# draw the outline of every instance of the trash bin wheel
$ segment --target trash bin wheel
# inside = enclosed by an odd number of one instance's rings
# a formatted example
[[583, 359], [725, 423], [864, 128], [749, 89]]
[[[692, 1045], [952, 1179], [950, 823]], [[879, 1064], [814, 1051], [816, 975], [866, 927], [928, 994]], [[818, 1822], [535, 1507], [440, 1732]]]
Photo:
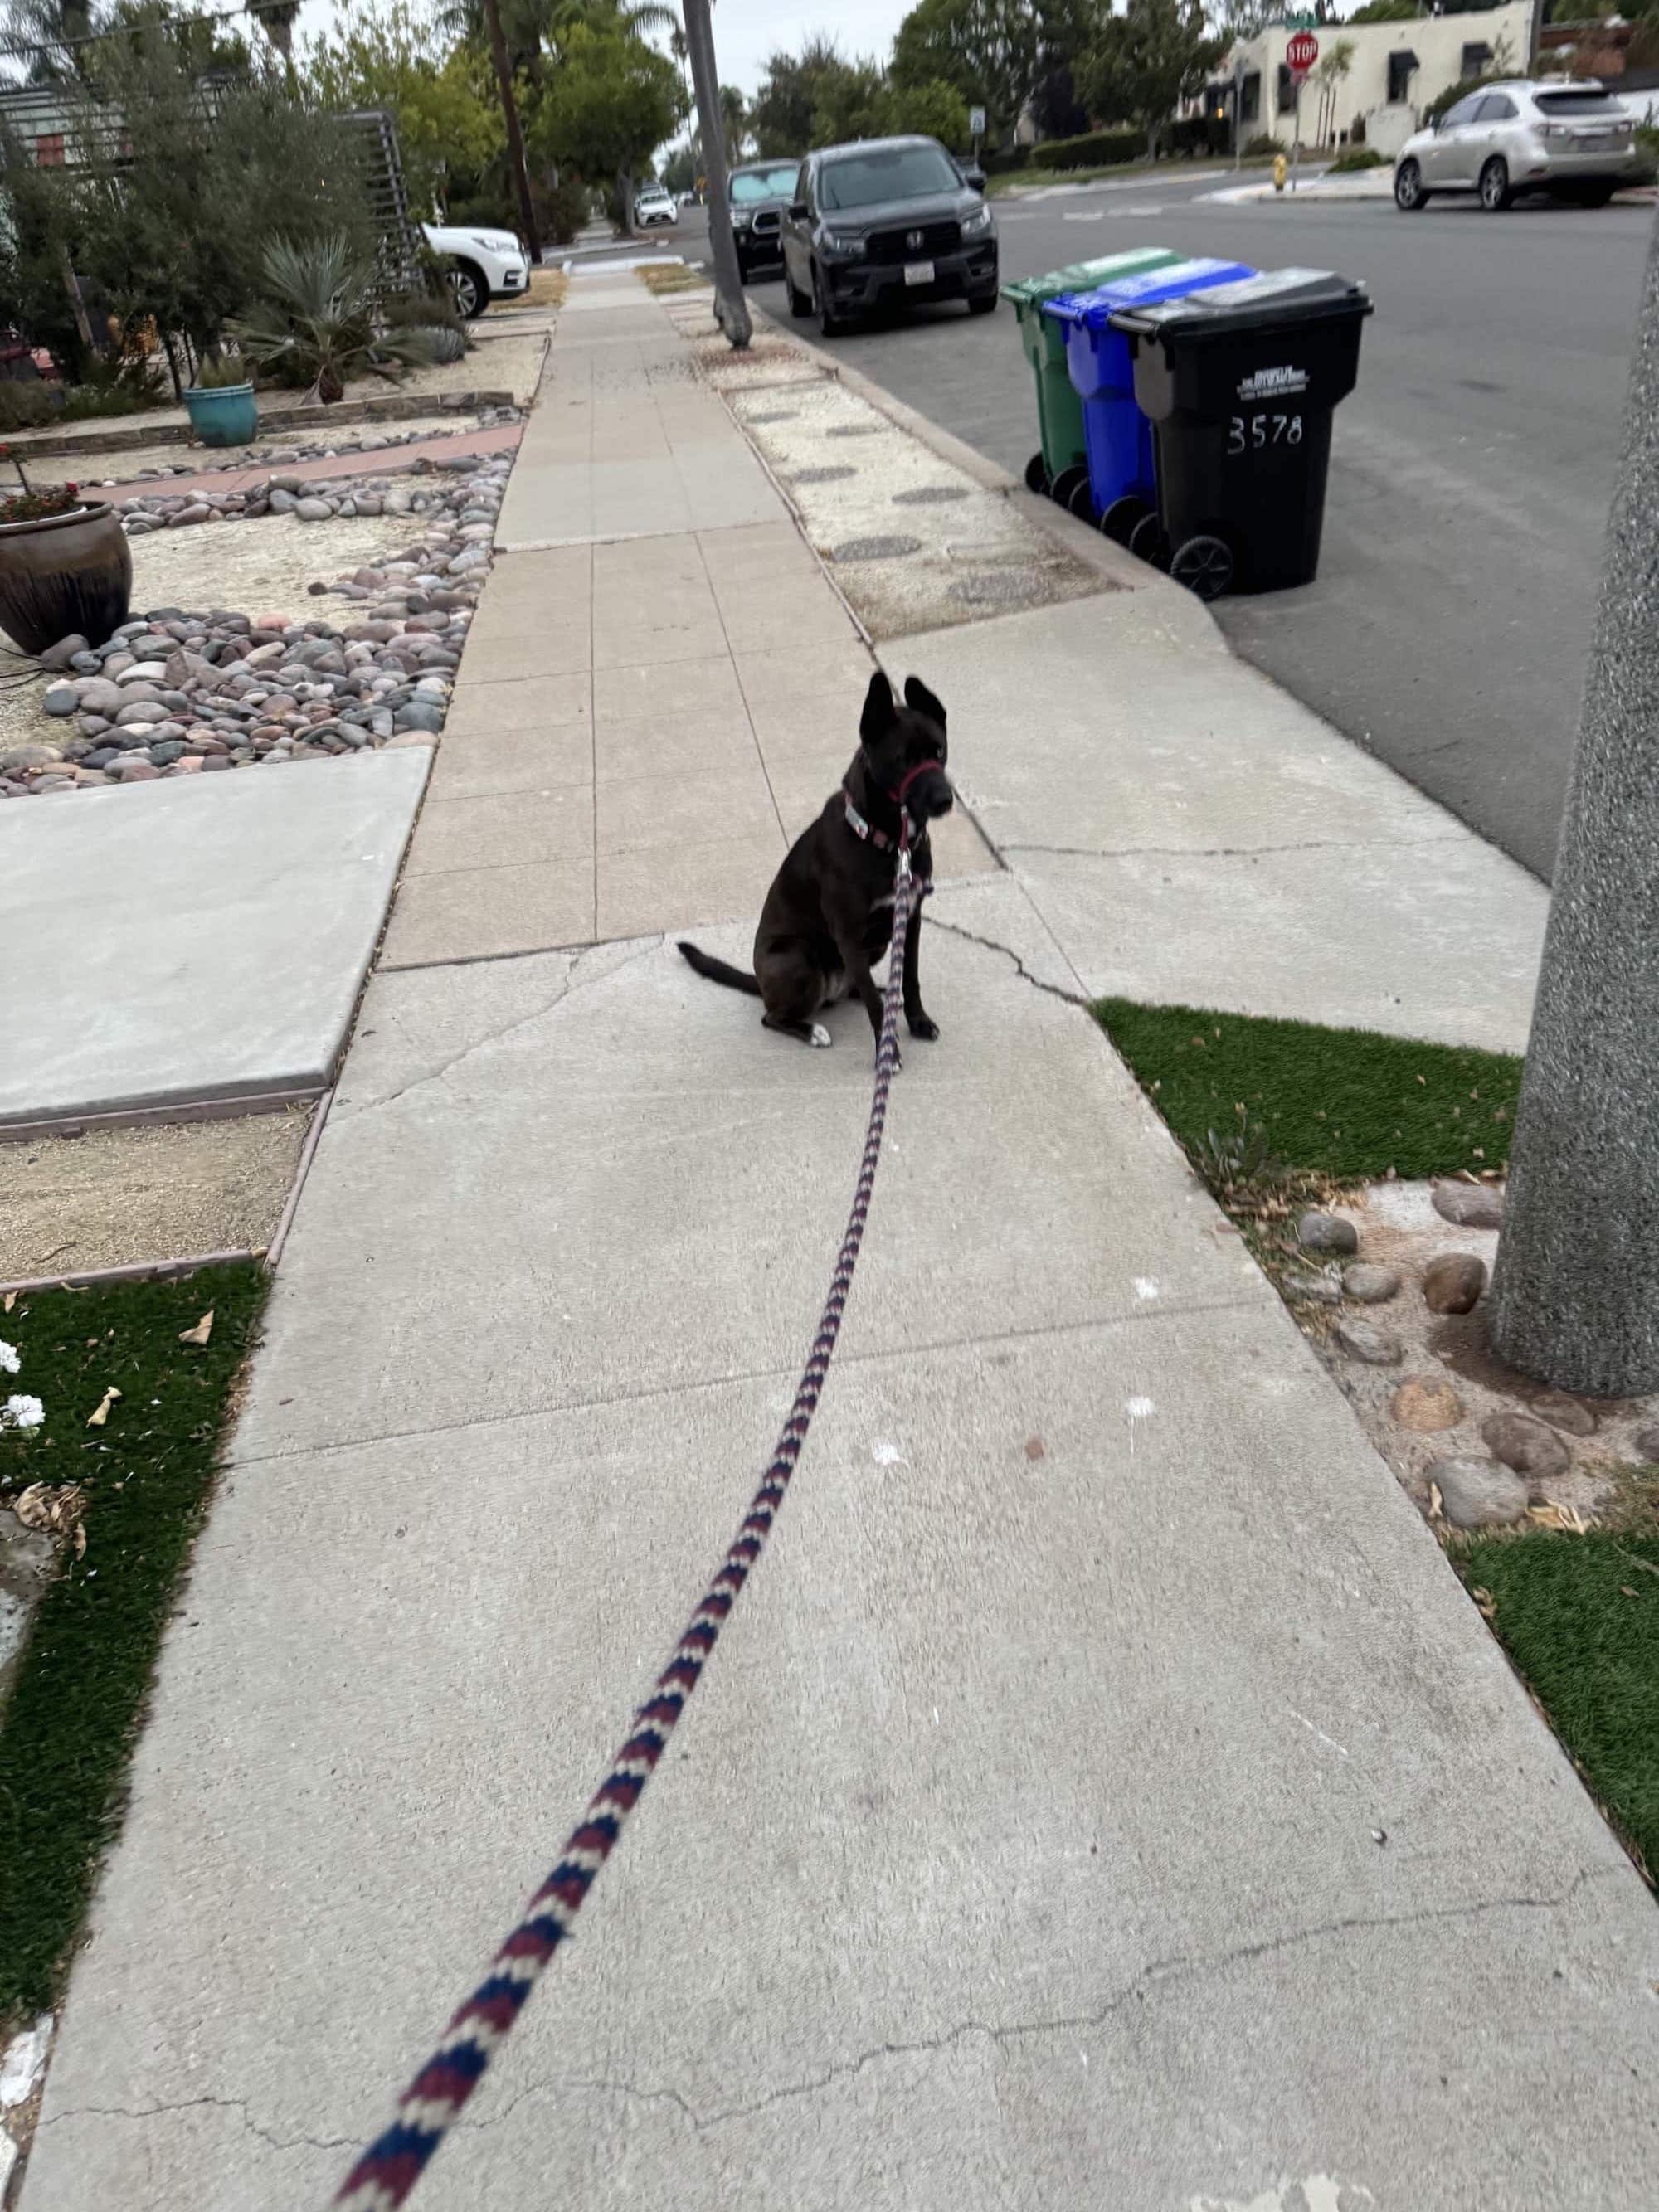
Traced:
[[1049, 487], [1050, 495], [1056, 503], [1070, 509], [1073, 494], [1080, 485], [1086, 494], [1088, 485], [1087, 466], [1074, 465], [1060, 471], [1054, 477]]
[[1170, 563], [1170, 549], [1156, 513], [1149, 510], [1133, 526], [1127, 542], [1129, 551], [1134, 556], [1158, 568], [1167, 570]]
[[1085, 476], [1084, 481], [1072, 489], [1067, 502], [1068, 510], [1075, 517], [1091, 526], [1094, 526], [1097, 520], [1097, 513], [1094, 504], [1091, 487]]
[[1224, 540], [1212, 535], [1201, 534], [1184, 541], [1173, 553], [1168, 567], [1171, 579], [1189, 589], [1202, 600], [1211, 601], [1223, 594], [1230, 587], [1235, 569], [1232, 554]]
[[1100, 518], [1099, 527], [1101, 532], [1114, 542], [1127, 547], [1135, 526], [1153, 511], [1146, 501], [1134, 495], [1124, 495], [1113, 501]]
[[1046, 495], [1048, 489], [1048, 477], [1042, 454], [1039, 450], [1031, 456], [1025, 467], [1024, 482], [1027, 489], [1035, 494]]

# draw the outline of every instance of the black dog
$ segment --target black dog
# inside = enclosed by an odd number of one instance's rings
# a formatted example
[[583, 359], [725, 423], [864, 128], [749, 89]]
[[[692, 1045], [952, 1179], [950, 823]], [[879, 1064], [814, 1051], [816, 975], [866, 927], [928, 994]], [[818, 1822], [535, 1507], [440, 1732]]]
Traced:
[[906, 1019], [912, 1036], [933, 1040], [940, 1032], [922, 1007], [919, 985], [920, 901], [931, 886], [932, 860], [927, 823], [950, 811], [954, 800], [945, 771], [947, 751], [945, 707], [915, 677], [908, 679], [901, 708], [884, 672], [872, 678], [860, 725], [860, 747], [843, 784], [790, 850], [766, 897], [757, 933], [752, 975], [737, 969], [681, 940], [678, 949], [700, 975], [763, 999], [764, 1025], [811, 1045], [828, 1048], [831, 1036], [814, 1018], [850, 989], [860, 998], [879, 1040], [884, 998], [870, 971], [890, 942], [902, 817], [908, 820], [913, 876], [912, 920], [906, 941], [902, 983]]

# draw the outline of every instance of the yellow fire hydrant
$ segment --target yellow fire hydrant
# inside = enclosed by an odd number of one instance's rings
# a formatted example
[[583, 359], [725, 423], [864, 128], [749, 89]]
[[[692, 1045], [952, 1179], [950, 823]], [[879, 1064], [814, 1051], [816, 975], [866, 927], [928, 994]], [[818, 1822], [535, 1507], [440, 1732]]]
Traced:
[[1273, 185], [1276, 191], [1282, 192], [1285, 188], [1287, 173], [1287, 167], [1285, 156], [1282, 153], [1275, 157], [1273, 170]]

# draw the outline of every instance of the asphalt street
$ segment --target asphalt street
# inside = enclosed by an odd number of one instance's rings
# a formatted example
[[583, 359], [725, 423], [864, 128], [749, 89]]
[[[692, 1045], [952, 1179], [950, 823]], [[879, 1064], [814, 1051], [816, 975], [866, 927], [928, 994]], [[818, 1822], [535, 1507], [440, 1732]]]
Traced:
[[[1238, 652], [1544, 878], [1549, 876], [1573, 744], [1644, 264], [1654, 219], [1651, 206], [1616, 204], [1597, 213], [1523, 205], [1498, 217], [1445, 200], [1408, 217], [1386, 202], [1225, 204], [1206, 198], [1231, 178], [1188, 176], [1069, 189], [1049, 198], [997, 202], [1005, 277], [1146, 243], [1269, 266], [1323, 266], [1365, 280], [1376, 304], [1363, 339], [1359, 385], [1337, 419], [1320, 576], [1304, 591], [1217, 602], [1217, 617]], [[1012, 471], [1020, 471], [1036, 443], [1030, 374], [1007, 308], [981, 320], [952, 306], [827, 342], [832, 350]], [[705, 217], [693, 210], [669, 242], [695, 260], [707, 258]], [[787, 320], [781, 278], [754, 286], [756, 301]]]

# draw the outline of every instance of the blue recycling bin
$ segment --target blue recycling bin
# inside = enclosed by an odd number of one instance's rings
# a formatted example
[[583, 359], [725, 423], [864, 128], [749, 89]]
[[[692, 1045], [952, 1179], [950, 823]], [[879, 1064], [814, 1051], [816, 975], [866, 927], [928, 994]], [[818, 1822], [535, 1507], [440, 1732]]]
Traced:
[[1197, 258], [1114, 280], [1085, 292], [1060, 295], [1043, 303], [1042, 312], [1063, 329], [1069, 378], [1082, 404], [1088, 481], [1072, 499], [1072, 510], [1086, 520], [1097, 520], [1105, 534], [1127, 545], [1137, 525], [1157, 510], [1156, 477], [1152, 425], [1136, 404], [1132, 351], [1127, 338], [1109, 325], [1113, 313], [1176, 300], [1199, 290], [1254, 276], [1248, 265], [1211, 258]]

